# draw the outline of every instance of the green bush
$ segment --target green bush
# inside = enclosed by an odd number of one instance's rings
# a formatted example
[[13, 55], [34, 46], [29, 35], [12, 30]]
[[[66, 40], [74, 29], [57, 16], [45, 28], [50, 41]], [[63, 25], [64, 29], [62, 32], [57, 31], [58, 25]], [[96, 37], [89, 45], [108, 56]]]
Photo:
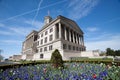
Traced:
[[56, 49], [52, 54], [51, 59], [52, 60], [50, 60], [52, 64], [55, 68], [62, 67], [63, 67], [63, 62], [62, 57], [58, 49]]

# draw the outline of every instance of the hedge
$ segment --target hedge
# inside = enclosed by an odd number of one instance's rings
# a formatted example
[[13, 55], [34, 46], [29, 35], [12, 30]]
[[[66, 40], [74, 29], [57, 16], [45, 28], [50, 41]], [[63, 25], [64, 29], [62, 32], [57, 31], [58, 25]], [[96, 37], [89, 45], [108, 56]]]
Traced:
[[[64, 61], [64, 63], [70, 63], [74, 62], [81, 63], [95, 63], [96, 64], [103, 63], [107, 65], [110, 64], [108, 65], [113, 65], [120, 66], [120, 61], [116, 61], [112, 62], [114, 61], [100, 60], [67, 60], [69, 61]], [[29, 62], [24, 62], [17, 64], [3, 65], [0, 66], [0, 69], [4, 69], [3, 70], [10, 68], [17, 68], [21, 66], [27, 66], [31, 65], [44, 64], [48, 64], [51, 62], [49, 61], [31, 61]]]

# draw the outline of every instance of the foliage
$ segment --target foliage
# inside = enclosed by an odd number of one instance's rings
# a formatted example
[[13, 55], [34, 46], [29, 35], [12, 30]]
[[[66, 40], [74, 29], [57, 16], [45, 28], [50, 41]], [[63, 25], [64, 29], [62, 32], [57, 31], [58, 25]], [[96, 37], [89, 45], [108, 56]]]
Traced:
[[120, 56], [120, 50], [115, 50], [115, 54], [116, 56]]
[[89, 61], [87, 62], [94, 61], [113, 61], [113, 59], [111, 58], [94, 58], [82, 57], [73, 57], [72, 59], [71, 57], [71, 61]]
[[112, 48], [107, 48], [106, 51], [107, 56], [110, 55], [111, 56], [115, 56], [114, 50], [110, 49]]
[[107, 48], [106, 51], [107, 56], [120, 56], [120, 50], [114, 50], [110, 48]]
[[53, 65], [55, 68], [62, 67], [63, 67], [63, 62], [62, 57], [59, 51], [58, 50], [57, 48], [52, 54], [51, 59], [52, 60], [50, 60]]
[[3, 56], [1, 54], [3, 50], [1, 48], [0, 51], [0, 60], [3, 60]]
[[107, 53], [104, 52], [100, 53], [100, 56], [106, 56], [106, 54]]
[[109, 79], [115, 80], [119, 80], [120, 72], [120, 67], [118, 67], [114, 65], [113, 66], [102, 64], [104, 63], [98, 64], [82, 63], [78, 63], [74, 62], [72, 63], [67, 63], [63, 64], [68, 68], [63, 69], [59, 69], [53, 68], [52, 69], [51, 64], [38, 64], [33, 66], [33, 65], [26, 66], [22, 66], [18, 68], [8, 69], [4, 70], [0, 69], [0, 80], [111, 80]]
[[1, 54], [0, 56], [0, 60], [3, 60], [3, 56]]

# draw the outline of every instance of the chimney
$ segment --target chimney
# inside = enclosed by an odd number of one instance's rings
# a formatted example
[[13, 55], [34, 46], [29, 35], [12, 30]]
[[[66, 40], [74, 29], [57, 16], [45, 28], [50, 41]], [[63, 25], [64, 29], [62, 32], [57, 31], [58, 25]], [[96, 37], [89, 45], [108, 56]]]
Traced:
[[52, 21], [52, 17], [48, 16], [45, 16], [44, 21], [44, 23], [45, 25], [50, 23]]

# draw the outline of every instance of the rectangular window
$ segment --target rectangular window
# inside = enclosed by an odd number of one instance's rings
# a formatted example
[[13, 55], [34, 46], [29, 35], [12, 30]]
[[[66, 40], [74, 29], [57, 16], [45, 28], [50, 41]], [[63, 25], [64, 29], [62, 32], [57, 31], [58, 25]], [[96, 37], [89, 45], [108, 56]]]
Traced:
[[39, 41], [38, 40], [37, 45], [39, 45]]
[[36, 53], [38, 53], [38, 49], [36, 49]]
[[65, 44], [63, 44], [63, 49], [67, 49], [67, 45]]
[[37, 35], [34, 35], [34, 41], [36, 41], [38, 37]]
[[47, 37], [45, 37], [44, 43], [47, 43]]
[[46, 35], [49, 33], [46, 31], [45, 34]]
[[50, 45], [49, 48], [49, 50], [52, 50], [52, 45]]
[[43, 33], [42, 32], [41, 37], [43, 37]]
[[76, 47], [76, 51], [78, 51], [78, 47]]
[[47, 47], [44, 47], [44, 51], [47, 51]]
[[42, 52], [42, 48], [40, 48], [40, 52]]
[[43, 44], [43, 39], [41, 39], [41, 44]]
[[69, 47], [69, 50], [71, 50], [71, 45], [67, 46]]
[[41, 37], [38, 35], [37, 38], [38, 39]]
[[50, 33], [53, 32], [53, 28], [51, 28], [50, 31]]
[[40, 58], [43, 58], [43, 54], [40, 54]]
[[49, 41], [52, 41], [53, 39], [53, 35], [50, 35], [49, 37]]

